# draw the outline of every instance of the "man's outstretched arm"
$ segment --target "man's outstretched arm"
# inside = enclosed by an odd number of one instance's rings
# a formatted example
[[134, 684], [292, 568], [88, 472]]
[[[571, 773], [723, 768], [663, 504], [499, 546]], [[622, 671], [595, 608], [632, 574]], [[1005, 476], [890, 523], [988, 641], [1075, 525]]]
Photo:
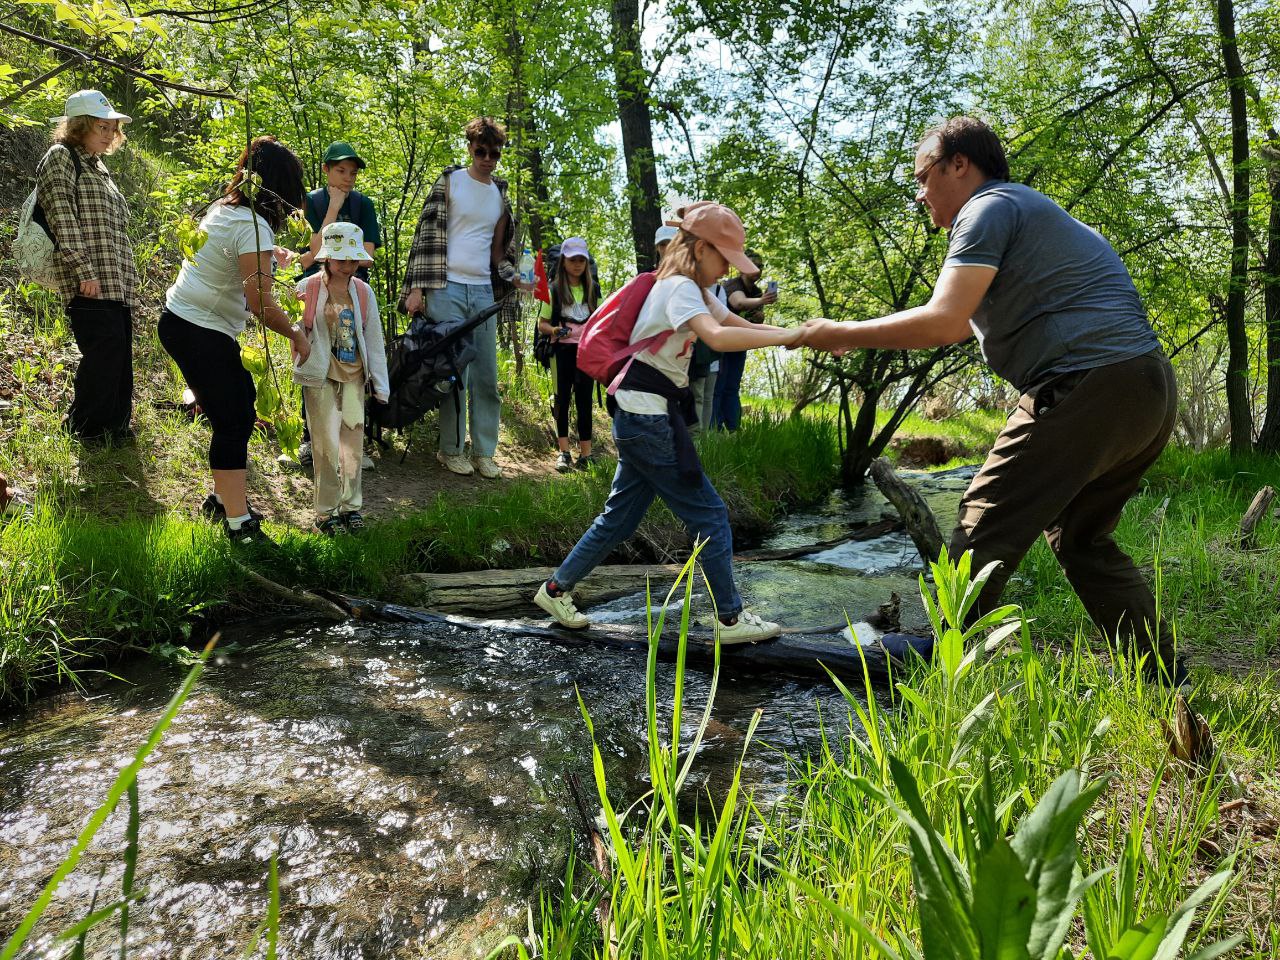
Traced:
[[980, 304], [996, 274], [995, 269], [983, 266], [949, 266], [942, 270], [930, 301], [924, 305], [872, 320], [849, 322], [822, 320], [810, 321], [803, 330], [799, 345], [830, 351], [870, 348], [889, 349], [923, 349], [961, 342], [973, 335], [969, 320]]

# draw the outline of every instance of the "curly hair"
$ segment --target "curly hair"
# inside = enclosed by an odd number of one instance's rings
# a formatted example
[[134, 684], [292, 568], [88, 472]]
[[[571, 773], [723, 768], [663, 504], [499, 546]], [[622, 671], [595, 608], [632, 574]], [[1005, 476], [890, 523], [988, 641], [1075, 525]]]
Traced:
[[477, 143], [499, 148], [505, 146], [507, 139], [507, 132], [504, 126], [492, 117], [485, 116], [476, 118], [469, 122], [465, 128], [466, 138], [469, 144]]
[[[54, 142], [68, 147], [83, 146], [88, 136], [93, 132], [95, 123], [101, 118], [89, 116], [63, 117], [54, 129], [52, 138]], [[104, 154], [112, 154], [126, 142], [123, 122], [118, 120], [105, 122], [115, 123], [115, 134]]]

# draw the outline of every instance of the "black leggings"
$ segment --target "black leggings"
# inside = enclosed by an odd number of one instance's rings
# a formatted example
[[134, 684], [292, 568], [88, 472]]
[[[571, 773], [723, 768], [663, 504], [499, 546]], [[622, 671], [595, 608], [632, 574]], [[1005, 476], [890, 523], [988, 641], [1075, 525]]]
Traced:
[[132, 410], [133, 377], [132, 360], [132, 313], [130, 307], [120, 302], [76, 295], [67, 306], [68, 319], [82, 357], [74, 379], [74, 396], [66, 419], [69, 429], [84, 440], [123, 436], [129, 429]]
[[159, 318], [158, 333], [161, 344], [178, 365], [212, 429], [209, 451], [209, 463], [212, 470], [239, 470], [247, 468], [248, 446], [256, 421], [255, 402], [256, 394], [252, 375], [242, 366], [238, 342], [227, 334], [196, 325], [165, 309]]
[[554, 362], [556, 387], [553, 407], [558, 438], [568, 437], [569, 403], [571, 392], [576, 404], [579, 441], [590, 441], [592, 437], [592, 390], [595, 382], [584, 373], [578, 370], [576, 362], [577, 344], [562, 344], [555, 347]]

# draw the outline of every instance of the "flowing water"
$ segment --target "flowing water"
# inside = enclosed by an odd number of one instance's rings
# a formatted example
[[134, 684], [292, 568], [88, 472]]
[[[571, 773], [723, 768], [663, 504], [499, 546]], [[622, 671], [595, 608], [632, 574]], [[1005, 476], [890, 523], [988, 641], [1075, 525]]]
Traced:
[[[238, 957], [265, 911], [267, 860], [279, 849], [283, 938], [294, 958], [474, 957], [507, 933], [523, 931], [531, 894], [557, 881], [582, 829], [564, 780], [576, 774], [594, 810], [589, 740], [578, 706], [578, 694], [593, 717], [615, 802], [627, 803], [645, 790], [644, 653], [557, 646], [546, 641], [444, 627], [274, 622], [224, 633], [224, 651], [206, 672], [139, 778], [141, 821], [137, 884], [149, 892], [132, 914], [131, 958]], [[14, 928], [111, 784], [161, 714], [183, 671], [139, 661], [91, 695], [59, 694], [0, 727], [0, 943]], [[743, 747], [744, 734], [756, 709], [764, 712], [743, 777], [762, 802], [780, 795], [791, 763], [818, 745], [823, 722], [837, 738], [849, 736], [848, 709], [837, 692], [822, 682], [741, 675], [729, 665], [721, 676], [710, 727], [686, 795], [721, 794]], [[750, 607], [791, 624], [828, 624], [872, 609], [893, 590], [903, 595], [906, 624], [919, 624], [918, 559], [905, 534], [849, 544], [797, 561], [743, 565], [739, 585]], [[40, 930], [58, 931], [86, 914], [96, 888], [99, 906], [112, 901], [123, 871], [124, 808], [112, 816], [58, 892]], [[855, 520], [877, 519], [888, 506], [870, 490], [854, 501], [838, 493], [820, 511], [791, 517], [769, 546], [789, 546], [836, 538]], [[970, 474], [954, 472], [913, 477], [945, 525]], [[643, 622], [643, 598], [624, 598], [592, 611], [603, 619]], [[686, 680], [686, 711], [699, 715], [708, 695], [709, 677], [692, 671]], [[106, 935], [89, 941], [88, 957], [115, 956], [118, 946]], [[670, 667], [660, 665], [660, 689], [670, 695]]]

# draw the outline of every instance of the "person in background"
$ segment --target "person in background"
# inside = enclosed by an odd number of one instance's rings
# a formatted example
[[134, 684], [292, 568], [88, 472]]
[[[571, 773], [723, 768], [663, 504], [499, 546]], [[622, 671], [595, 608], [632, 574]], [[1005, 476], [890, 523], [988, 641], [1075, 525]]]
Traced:
[[1021, 391], [1021, 399], [962, 499], [949, 553], [954, 559], [972, 549], [974, 571], [998, 561], [974, 607], [974, 617], [992, 611], [1024, 555], [1042, 533], [1094, 623], [1106, 635], [1137, 646], [1147, 677], [1181, 687], [1187, 671], [1149, 585], [1113, 537], [1124, 507], [1169, 440], [1177, 417], [1177, 391], [1173, 368], [1161, 348], [1141, 298], [1120, 257], [1106, 239], [1035, 189], [1010, 181], [1006, 153], [994, 130], [978, 119], [958, 116], [927, 132], [918, 144], [914, 165], [916, 200], [927, 208], [935, 226], [949, 231], [947, 254], [929, 303], [884, 317], [856, 322], [810, 321], [802, 342], [819, 349], [927, 349], [977, 338], [986, 362]]
[[[470, 165], [447, 167], [432, 187], [417, 225], [402, 288], [400, 307], [411, 316], [424, 312], [436, 321], [469, 318], [515, 290], [519, 250], [517, 225], [509, 203], [507, 181], [492, 176], [506, 145], [506, 128], [490, 117], [473, 119], [465, 129]], [[495, 479], [503, 475], [494, 458], [499, 437], [500, 411], [497, 359], [497, 317], [478, 326], [472, 335], [479, 354], [461, 375], [464, 382], [460, 404], [444, 403], [440, 412], [439, 461], [452, 473]], [[470, 459], [465, 453], [469, 425]]]
[[[722, 355], [715, 389], [710, 424], [712, 428], [737, 431], [741, 420], [741, 406], [740, 393], [746, 358], [746, 351], [736, 351]], [[757, 268], [757, 275], [751, 276], [741, 273], [727, 281], [724, 286], [730, 309], [752, 323], [765, 323], [764, 307], [777, 301], [777, 293], [771, 290], [762, 290], [759, 285], [759, 273], [764, 267], [763, 257], [753, 251], [747, 251], [747, 255]]]
[[[690, 366], [690, 388], [693, 394], [696, 418], [696, 422], [690, 429], [695, 432], [708, 428], [714, 411], [714, 398], [720, 369], [721, 353], [714, 350], [699, 338], [694, 345], [692, 362]], [[724, 286], [717, 282], [709, 289], [709, 294], [723, 306], [727, 306], [727, 297]]]
[[[274, 234], [303, 202], [303, 168], [298, 156], [270, 135], [255, 138], [242, 153], [224, 197], [213, 205], [200, 223], [208, 238], [192, 261], [184, 261], [174, 285], [169, 288], [157, 330], [162, 345], [177, 364], [213, 430], [208, 455], [214, 490], [200, 507], [205, 516], [222, 521], [228, 537], [236, 544], [270, 543], [246, 498], [248, 447], [256, 421], [254, 380], [242, 364], [238, 339], [251, 316], [256, 316], [266, 327], [291, 341], [293, 352], [304, 362], [312, 350], [305, 334], [273, 300]], [[251, 167], [256, 184], [246, 175]]]
[[[368, 262], [361, 264], [355, 276], [363, 282], [369, 283], [369, 271], [374, 252], [381, 246], [380, 228], [373, 200], [354, 188], [358, 178], [368, 165], [348, 142], [339, 141], [330, 144], [325, 151], [322, 164], [327, 185], [307, 193], [304, 214], [312, 231], [310, 247], [298, 258], [305, 278], [318, 272], [317, 255], [321, 247], [323, 229], [334, 222], [353, 223], [360, 227], [364, 238], [364, 247], [369, 256]], [[312, 467], [312, 452], [309, 421], [304, 416], [304, 438], [299, 450], [299, 463], [306, 468]], [[362, 461], [366, 469], [372, 467], [372, 459], [364, 457]]]
[[571, 237], [562, 244], [556, 276], [551, 287], [551, 302], [541, 304], [538, 323], [540, 332], [553, 341], [552, 375], [555, 386], [554, 409], [558, 450], [556, 469], [562, 473], [575, 468], [569, 447], [569, 407], [572, 399], [576, 409], [579, 446], [578, 469], [585, 469], [592, 461], [592, 398], [594, 381], [577, 369], [577, 353], [583, 325], [596, 308], [600, 294], [591, 275], [588, 246], [583, 238]]
[[657, 261], [655, 267], [660, 265], [663, 256], [670, 242], [675, 238], [678, 233], [678, 229], [663, 223], [655, 232], [655, 252]]
[[304, 322], [312, 350], [308, 359], [294, 367], [294, 381], [303, 386], [307, 419], [313, 426], [315, 528], [329, 537], [341, 531], [358, 532], [366, 527], [362, 515], [362, 451], [366, 391], [371, 391], [377, 401], [386, 403], [389, 393], [386, 353], [376, 298], [368, 284], [356, 276], [361, 265], [368, 264], [370, 256], [361, 229], [354, 224], [337, 222], [324, 227], [322, 244], [314, 259], [322, 266], [321, 274], [302, 279], [297, 293], [305, 305]]
[[139, 278], [127, 229], [130, 215], [128, 203], [116, 186], [101, 157], [114, 153], [126, 140], [123, 127], [132, 118], [116, 111], [98, 90], [82, 90], [70, 95], [53, 135], [54, 142], [36, 167], [36, 197], [45, 214], [58, 254], [58, 286], [81, 357], [75, 376], [72, 402], [64, 423], [68, 431], [86, 444], [126, 443], [132, 440], [133, 367], [132, 362], [133, 311], [138, 305]]
[[796, 343], [798, 331], [746, 323], [709, 294], [709, 288], [723, 276], [731, 263], [746, 272], [753, 268], [743, 254], [744, 228], [736, 213], [719, 203], [699, 202], [679, 210], [680, 229], [663, 256], [654, 286], [645, 301], [630, 337], [633, 344], [659, 337], [630, 360], [615, 395], [613, 432], [618, 451], [618, 466], [605, 507], [550, 579], [540, 586], [533, 602], [563, 626], [573, 629], [585, 628], [591, 622], [575, 606], [571, 590], [635, 531], [656, 496], [684, 521], [691, 538], [705, 543], [699, 555], [716, 607], [713, 623], [716, 638], [723, 644], [752, 642], [778, 636], [780, 627], [744, 610], [735, 582], [732, 564], [733, 544], [727, 509], [704, 472], [687, 428], [694, 417], [688, 377], [693, 341], [698, 337], [719, 351]]

